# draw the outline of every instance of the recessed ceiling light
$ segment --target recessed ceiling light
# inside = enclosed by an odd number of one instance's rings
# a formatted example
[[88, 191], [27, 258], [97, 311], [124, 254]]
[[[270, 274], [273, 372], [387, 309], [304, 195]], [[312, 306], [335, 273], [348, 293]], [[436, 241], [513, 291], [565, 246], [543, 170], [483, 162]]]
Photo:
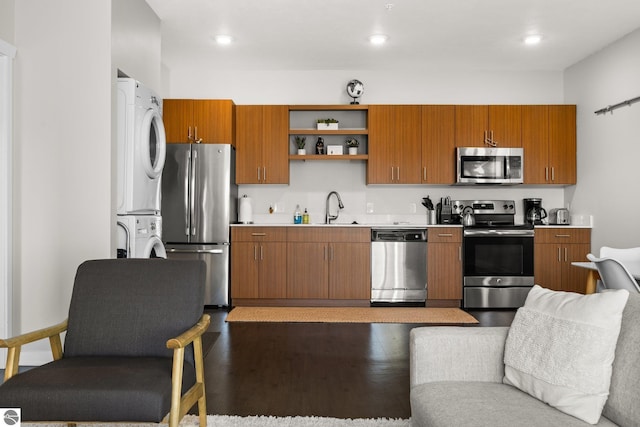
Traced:
[[533, 35], [529, 35], [524, 38], [524, 43], [527, 45], [535, 45], [540, 43], [542, 39], [542, 36], [538, 34], [531, 34]]
[[230, 36], [228, 35], [216, 35], [215, 37], [215, 41], [219, 44], [223, 45], [227, 45], [231, 43], [233, 40], [234, 39]]
[[374, 34], [376, 35], [371, 35], [369, 38], [370, 43], [376, 45], [381, 45], [385, 43], [388, 39], [388, 36], [381, 34]]

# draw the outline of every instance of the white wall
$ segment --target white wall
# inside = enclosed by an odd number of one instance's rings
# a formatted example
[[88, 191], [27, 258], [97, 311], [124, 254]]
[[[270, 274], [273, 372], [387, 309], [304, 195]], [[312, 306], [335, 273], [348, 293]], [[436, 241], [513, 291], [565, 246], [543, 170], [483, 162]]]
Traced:
[[0, 39], [4, 40], [5, 42], [13, 44], [14, 42], [14, 16], [15, 0], [0, 0]]
[[[231, 98], [238, 104], [345, 104], [351, 101], [345, 91], [346, 83], [353, 78], [363, 81], [366, 89], [360, 103], [381, 104], [385, 103], [402, 104], [563, 104], [563, 84], [561, 72], [500, 72], [445, 70], [439, 71], [405, 70], [319, 70], [315, 71], [285, 70], [239, 70], [233, 71], [217, 70], [214, 64], [195, 60], [191, 63], [171, 68], [165, 93], [174, 98]], [[442, 196], [465, 199], [512, 198], [518, 202], [518, 216], [522, 220], [521, 198], [541, 197], [546, 208], [564, 207], [564, 190], [560, 187], [534, 187], [492, 188], [412, 185], [366, 186], [365, 162], [291, 162], [290, 185], [263, 186], [259, 185], [245, 185], [240, 187], [240, 193], [252, 196], [254, 212], [260, 220], [276, 222], [290, 222], [297, 203], [309, 209], [312, 222], [323, 222], [326, 196], [331, 189], [339, 191], [345, 205], [340, 221], [413, 221], [424, 220], [425, 209], [420, 204], [422, 197], [430, 196], [436, 203]], [[375, 215], [366, 217], [368, 203], [373, 203]], [[277, 214], [268, 215], [268, 208], [277, 205]]]
[[144, 0], [112, 0], [112, 61], [115, 68], [120, 70], [130, 77], [134, 78], [157, 92], [161, 92], [162, 87], [161, 80], [161, 24], [160, 20]]
[[565, 73], [565, 102], [577, 104], [578, 142], [578, 186], [567, 190], [566, 199], [573, 209], [593, 212], [595, 224], [592, 235], [592, 250], [597, 253], [601, 246], [623, 247], [640, 246], [640, 223], [635, 218], [640, 209], [637, 186], [640, 181], [640, 168], [637, 161], [640, 156], [640, 127], [640, 104], [619, 108], [613, 114], [595, 115], [594, 111], [640, 95], [640, 30], [637, 30], [603, 50], [567, 69]]
[[[106, 2], [21, 0], [15, 4], [15, 42], [18, 52], [15, 63], [14, 228], [14, 244], [15, 332], [24, 332], [56, 323], [66, 318], [76, 268], [83, 260], [114, 257], [115, 253], [115, 88], [117, 67], [126, 70], [141, 81], [160, 89], [160, 22], [143, 0], [115, 0]], [[21, 365], [44, 363], [52, 357], [45, 342], [27, 346], [21, 359]]]
[[[14, 228], [14, 280], [17, 311], [16, 331], [26, 331], [50, 325], [66, 319], [75, 270], [83, 260], [110, 256], [111, 167], [111, 142], [110, 4], [106, 2], [20, 0], [15, 7], [15, 41], [18, 52], [15, 63]], [[47, 342], [27, 347], [21, 363], [28, 364], [42, 357], [47, 348]]]

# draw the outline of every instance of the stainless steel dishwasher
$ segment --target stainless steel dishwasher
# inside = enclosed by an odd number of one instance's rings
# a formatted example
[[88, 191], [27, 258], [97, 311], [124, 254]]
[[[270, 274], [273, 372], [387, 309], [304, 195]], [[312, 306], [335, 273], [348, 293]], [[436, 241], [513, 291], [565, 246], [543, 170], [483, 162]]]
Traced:
[[381, 228], [371, 230], [371, 303], [422, 303], [426, 302], [427, 278], [427, 229], [391, 229]]

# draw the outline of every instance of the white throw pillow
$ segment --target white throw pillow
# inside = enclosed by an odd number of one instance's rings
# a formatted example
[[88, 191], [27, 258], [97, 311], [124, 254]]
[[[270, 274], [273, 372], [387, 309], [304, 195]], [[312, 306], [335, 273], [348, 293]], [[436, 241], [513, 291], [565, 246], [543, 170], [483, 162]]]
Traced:
[[625, 289], [587, 295], [549, 290], [535, 285], [530, 292], [523, 307], [519, 308], [515, 316], [507, 337], [504, 356], [505, 368], [504, 383], [512, 385], [562, 411], [591, 424], [597, 424], [608, 396], [615, 350], [620, 329], [623, 310], [629, 295]]

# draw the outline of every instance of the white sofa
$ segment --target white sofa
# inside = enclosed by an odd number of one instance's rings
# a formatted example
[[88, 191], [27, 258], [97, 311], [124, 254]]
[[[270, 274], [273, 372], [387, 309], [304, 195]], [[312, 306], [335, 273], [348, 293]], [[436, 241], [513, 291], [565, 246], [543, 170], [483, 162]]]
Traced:
[[[510, 385], [503, 383], [505, 341], [509, 327], [423, 327], [412, 329], [410, 340], [410, 394], [413, 426], [435, 427], [450, 426], [495, 427], [529, 427], [536, 426], [553, 427], [590, 426], [586, 422], [560, 411]], [[640, 294], [629, 295], [622, 317], [622, 324], [615, 352], [609, 396], [597, 426], [640, 426]]]

